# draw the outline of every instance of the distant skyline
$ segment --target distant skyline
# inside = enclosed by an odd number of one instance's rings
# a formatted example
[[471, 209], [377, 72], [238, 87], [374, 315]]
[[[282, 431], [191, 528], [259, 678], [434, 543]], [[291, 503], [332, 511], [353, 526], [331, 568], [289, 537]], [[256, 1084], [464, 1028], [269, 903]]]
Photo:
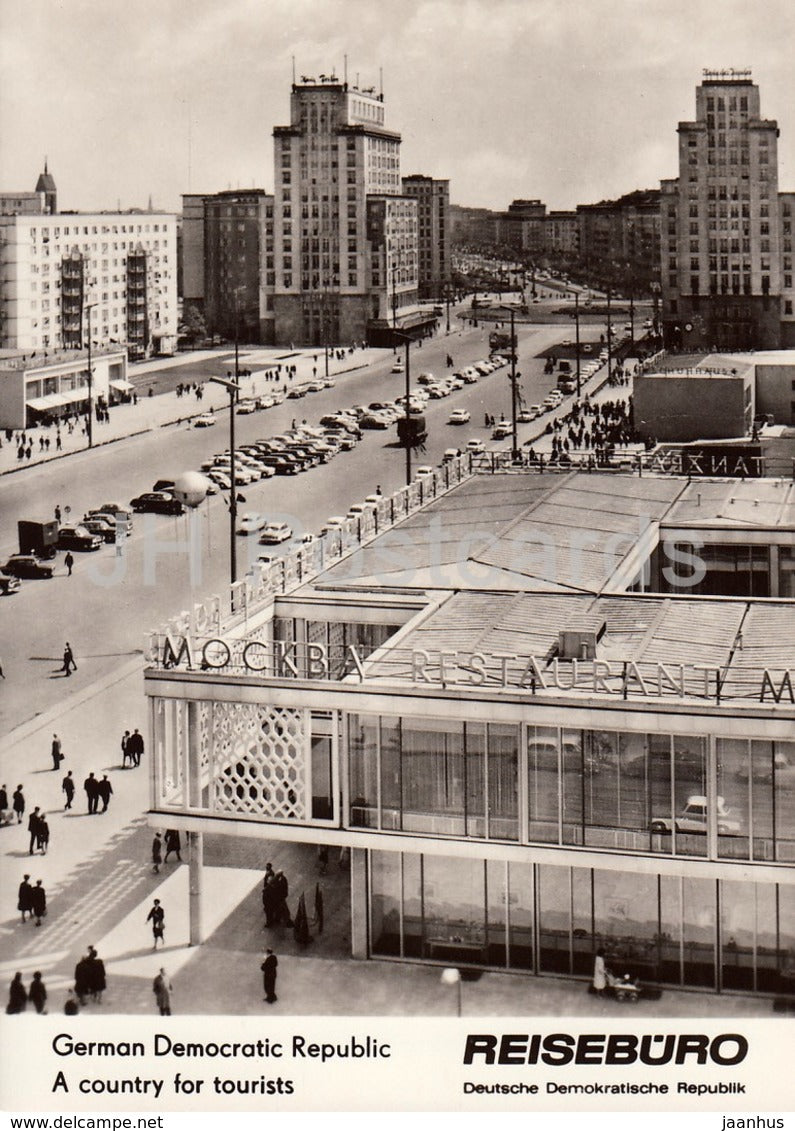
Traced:
[[347, 53], [349, 81], [378, 86], [382, 67], [386, 126], [402, 134], [401, 172], [449, 178], [452, 203], [504, 209], [514, 197], [539, 198], [554, 210], [650, 188], [677, 174], [677, 121], [693, 119], [702, 68], [750, 68], [761, 91], [762, 115], [779, 121], [779, 188], [795, 190], [795, 75], [791, 64], [792, 0], [612, 0], [369, 0], [39, 0], [0, 0], [0, 190], [32, 190], [46, 157], [57, 184], [60, 209], [145, 208], [151, 194], [155, 208], [179, 212], [181, 193], [273, 186], [272, 128], [288, 122], [293, 56], [298, 76], [335, 72], [341, 78]]

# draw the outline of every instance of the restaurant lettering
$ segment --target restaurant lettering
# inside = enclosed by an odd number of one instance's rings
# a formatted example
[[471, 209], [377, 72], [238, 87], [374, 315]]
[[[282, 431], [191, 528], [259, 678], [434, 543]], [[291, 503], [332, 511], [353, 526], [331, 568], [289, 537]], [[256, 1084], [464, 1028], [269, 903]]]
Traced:
[[[722, 697], [737, 698], [738, 690], [726, 687], [726, 673], [722, 668], [682, 663], [645, 662], [629, 660], [564, 660], [558, 657], [525, 655], [509, 652], [394, 650], [381, 662], [394, 665], [396, 679], [409, 678], [413, 684], [473, 687], [508, 687], [533, 693], [544, 691], [578, 691], [615, 696], [706, 698], [720, 702]], [[273, 642], [207, 639], [200, 646], [189, 637], [165, 638], [159, 662], [164, 669], [183, 668], [207, 672], [235, 670], [267, 677], [329, 680], [354, 675], [360, 680], [365, 680], [364, 658], [353, 644], [330, 647], [323, 643]], [[749, 683], [738, 692], [744, 698], [758, 695], [759, 702], [795, 704], [795, 690], [791, 672], [765, 669], [757, 674], [748, 673]], [[389, 668], [380, 668], [379, 677], [388, 674]]]

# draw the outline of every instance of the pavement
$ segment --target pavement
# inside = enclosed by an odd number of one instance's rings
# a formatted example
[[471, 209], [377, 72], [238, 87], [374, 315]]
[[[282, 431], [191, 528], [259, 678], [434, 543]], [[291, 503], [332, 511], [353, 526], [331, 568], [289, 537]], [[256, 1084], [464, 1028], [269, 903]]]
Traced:
[[[108, 422], [92, 422], [93, 446], [104, 445], [170, 425], [188, 421], [205, 412], [219, 412], [229, 407], [229, 394], [224, 388], [207, 382], [206, 376], [200, 381], [202, 396], [200, 401], [194, 393], [178, 397], [175, 391], [147, 396], [148, 375], [170, 370], [190, 369], [192, 365], [217, 358], [218, 376], [234, 370], [234, 363], [228, 351], [200, 351], [171, 358], [161, 358], [128, 366], [128, 378], [137, 388], [138, 401], [110, 407]], [[85, 425], [82, 421], [69, 432], [68, 425], [61, 428], [62, 449], [56, 451], [56, 431], [54, 427], [29, 429], [26, 436], [31, 445], [31, 459], [17, 460], [17, 443], [7, 440], [3, 432], [0, 453], [0, 475], [20, 471], [30, 466], [58, 459], [86, 449], [88, 443]], [[277, 385], [288, 386], [311, 380], [315, 369], [319, 375], [324, 371], [324, 356], [315, 349], [290, 350], [260, 347], [240, 347], [238, 367], [258, 371], [281, 366], [296, 365], [295, 378], [278, 381]], [[391, 354], [391, 350], [356, 348], [352, 354], [347, 351], [341, 361], [330, 354], [329, 375], [334, 376], [362, 368]], [[264, 394], [276, 386], [261, 376], [241, 377], [241, 398]], [[50, 438], [50, 449], [41, 449], [39, 442], [40, 437]]]
[[[148, 823], [148, 753], [138, 769], [121, 769], [120, 731], [141, 724], [144, 711], [140, 661], [136, 660], [12, 733], [0, 743], [0, 778], [10, 790], [21, 782], [29, 811], [37, 804], [47, 813], [52, 835], [48, 855], [29, 854], [26, 822], [1, 828], [0, 935], [0, 986], [20, 970], [26, 983], [40, 969], [50, 995], [50, 1012], [60, 1012], [77, 961], [92, 944], [106, 964], [109, 985], [101, 1003], [86, 1003], [85, 1012], [107, 1014], [154, 1014], [152, 979], [163, 965], [174, 987], [173, 1012], [197, 1015], [284, 1015], [455, 1016], [456, 992], [441, 982], [439, 965], [351, 959], [349, 875], [332, 850], [327, 874], [320, 874], [315, 846], [245, 838], [205, 837], [203, 914], [206, 940], [200, 947], [188, 946], [188, 866], [173, 859], [154, 874], [149, 853], [153, 832]], [[489, 971], [461, 983], [463, 1015], [620, 1016], [629, 1009], [632, 1016], [770, 1017], [772, 1002], [759, 997], [664, 991], [660, 1000], [628, 1005], [589, 996], [586, 982]], [[264, 929], [261, 905], [261, 879], [267, 860], [289, 877], [291, 908], [304, 892], [313, 940], [302, 949], [287, 926]], [[24, 873], [43, 881], [48, 897], [48, 913], [39, 929], [16, 913], [16, 889]], [[91, 769], [110, 778], [114, 792], [108, 812], [88, 816], [81, 782]], [[260, 964], [264, 945], [271, 945], [279, 958], [278, 1002], [270, 1006], [263, 1001]], [[166, 910], [165, 945], [154, 951], [146, 916], [155, 897]], [[72, 810], [64, 811], [60, 780], [70, 768], [78, 785]], [[49, 750], [54, 730], [61, 737], [66, 758], [59, 772], [52, 771]], [[322, 931], [316, 917], [317, 887], [322, 893], [324, 911]]]

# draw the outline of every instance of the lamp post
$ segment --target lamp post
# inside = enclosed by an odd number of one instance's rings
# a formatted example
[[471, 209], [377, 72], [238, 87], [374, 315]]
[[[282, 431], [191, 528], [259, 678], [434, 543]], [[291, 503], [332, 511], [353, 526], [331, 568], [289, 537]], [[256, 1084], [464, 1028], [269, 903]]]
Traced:
[[236, 532], [237, 502], [236, 471], [235, 426], [235, 404], [239, 386], [237, 380], [233, 381], [218, 377], [210, 377], [209, 381], [220, 385], [227, 389], [230, 399], [230, 480], [231, 484], [229, 510], [230, 518], [230, 582], [233, 586], [237, 579]]
[[457, 1016], [460, 1018], [462, 1014], [462, 980], [460, 971], [456, 968], [447, 968], [442, 971], [440, 979], [443, 985], [455, 985], [457, 993]]
[[611, 304], [611, 290], [609, 284], [606, 291], [607, 307], [607, 347], [608, 357], [607, 361], [608, 367], [608, 379], [611, 375], [612, 369], [612, 347]]
[[510, 319], [511, 333], [510, 337], [511, 349], [511, 384], [512, 424], [512, 459], [515, 464], [519, 457], [519, 451], [517, 427], [517, 384], [516, 355], [515, 312], [512, 306], [510, 313]]
[[411, 446], [410, 442], [411, 434], [410, 391], [410, 347], [412, 339], [406, 334], [393, 330], [393, 336], [405, 342], [405, 383], [404, 414], [405, 428], [404, 443], [406, 455], [405, 461], [406, 465], [406, 486], [411, 484]]
[[88, 336], [87, 343], [88, 395], [87, 427], [88, 447], [93, 448], [93, 382], [92, 357], [91, 311], [96, 305], [96, 303], [89, 303], [84, 305], [84, 309], [87, 317], [87, 332]]
[[580, 338], [579, 315], [579, 291], [575, 290], [574, 294], [575, 302], [575, 334], [576, 356], [576, 367], [577, 397], [579, 401], [581, 393], [581, 377], [580, 354]]

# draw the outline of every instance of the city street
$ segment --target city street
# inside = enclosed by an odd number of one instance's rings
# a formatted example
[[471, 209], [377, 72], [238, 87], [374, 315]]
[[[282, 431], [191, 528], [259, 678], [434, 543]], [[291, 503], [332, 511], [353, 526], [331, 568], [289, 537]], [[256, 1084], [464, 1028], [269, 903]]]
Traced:
[[[140, 651], [144, 632], [228, 582], [229, 524], [225, 501], [220, 492], [202, 505], [202, 569], [191, 585], [184, 548], [175, 554], [154, 543], [184, 541], [187, 536], [187, 519], [139, 515], [120, 562], [111, 544], [92, 554], [77, 554], [73, 576], [68, 578], [61, 553], [53, 580], [24, 581], [20, 591], [0, 603], [4, 640], [21, 642], [3, 646], [6, 679], [0, 686], [0, 724], [5, 732], [56, 704], [64, 694], [88, 686]], [[56, 503], [76, 517], [105, 502], [127, 503], [136, 495], [151, 488], [155, 480], [198, 468], [204, 458], [229, 446], [228, 411], [218, 412], [215, 428], [199, 429], [183, 423], [27, 469], [0, 478], [0, 505], [3, 515], [2, 550], [5, 555], [14, 551], [17, 518], [50, 517]], [[330, 515], [341, 514], [378, 486], [390, 493], [405, 481], [405, 456], [393, 429], [365, 432], [358, 447], [294, 478], [277, 477], [240, 488], [239, 514], [252, 509], [289, 523], [296, 535], [318, 529]], [[390, 373], [393, 353], [385, 350], [381, 361], [339, 377], [336, 387], [247, 416], [235, 416], [237, 444], [286, 431], [294, 419], [313, 422], [337, 408], [395, 398], [404, 392], [404, 375]], [[426, 450], [413, 453], [413, 464], [438, 464], [446, 447], [463, 447], [471, 436], [490, 439], [491, 430], [483, 427], [485, 413], [510, 418], [510, 367], [503, 367], [426, 408], [428, 439]], [[488, 355], [488, 324], [412, 346], [412, 384], [422, 371], [443, 376], [448, 351], [459, 368]], [[564, 328], [518, 328], [520, 384], [526, 403], [540, 402], [555, 382], [535, 355], [566, 336]], [[253, 537], [237, 539], [240, 575], [262, 550]], [[67, 679], [58, 673], [66, 640], [74, 651], [79, 669]], [[456, 427], [446, 424], [453, 408], [469, 409], [471, 424]], [[544, 429], [540, 422], [522, 426], [523, 438]]]

